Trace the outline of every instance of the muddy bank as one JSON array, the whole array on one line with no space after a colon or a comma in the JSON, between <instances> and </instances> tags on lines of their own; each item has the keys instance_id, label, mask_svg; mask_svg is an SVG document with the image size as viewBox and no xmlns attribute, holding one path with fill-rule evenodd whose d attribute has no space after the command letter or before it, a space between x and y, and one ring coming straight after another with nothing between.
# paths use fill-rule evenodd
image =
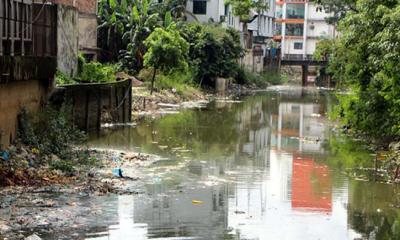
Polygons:
<instances>
[{"instance_id":1,"label":"muddy bank","mask_svg":"<svg viewBox=\"0 0 400 240\"><path fill-rule=\"evenodd\" d=\"M159 92L155 92L151 96L149 89L146 87L133 87L133 111L133 120L139 120L146 116L158 116L177 113L181 110L184 109L205 108L210 101L219 100L229 100L236 99L241 96L253 95L258 91L262 91L266 89L257 87L255 84L247 85L231 84L225 92L216 92L213 90L199 90L187 96L180 96L174 89L170 90L164 90Z\"/></svg>"},{"instance_id":2,"label":"muddy bank","mask_svg":"<svg viewBox=\"0 0 400 240\"><path fill-rule=\"evenodd\" d=\"M73 176L68 176L60 172L55 172L45 167L38 169L30 168L26 171L42 173L36 175L34 184L6 187L0 189L0 239L24 239L36 231L40 231L40 237L60 229L81 229L87 219L97 216L102 209L93 205L99 204L99 199L109 197L113 195L125 195L140 194L143 184L140 180L142 176L140 170L160 160L157 156L118 151L95 149L90 149L90 156L97 159L98 167L86 167L78 168ZM24 176L29 180L30 176Z\"/></svg>"}]
</instances>

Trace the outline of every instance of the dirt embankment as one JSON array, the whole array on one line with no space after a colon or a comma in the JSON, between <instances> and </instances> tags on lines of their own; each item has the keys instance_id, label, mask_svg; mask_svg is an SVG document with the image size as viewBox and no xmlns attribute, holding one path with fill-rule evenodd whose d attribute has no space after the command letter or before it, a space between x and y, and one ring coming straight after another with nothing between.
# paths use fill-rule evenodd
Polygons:
<instances>
[{"instance_id":1,"label":"dirt embankment","mask_svg":"<svg viewBox=\"0 0 400 240\"><path fill-rule=\"evenodd\" d=\"M3 187L0 188L0 239L24 239L38 229L50 232L68 226L79 225L80 215L95 216L96 212L88 211L88 208L84 208L84 201L96 197L106 196L110 193L124 195L139 194L138 190L143 177L140 172L144 168L158 160L157 156L147 155L130 152L88 149L88 157L96 160L96 166L78 166L73 174L66 174L61 171L52 169L48 166L29 167L29 161L16 165L13 159L30 158L33 153L28 149L25 153L18 149L10 157L7 161L2 163L2 170L8 168L7 172L2 181ZM128 168L132 171L124 171Z\"/></svg>"},{"instance_id":2,"label":"dirt embankment","mask_svg":"<svg viewBox=\"0 0 400 240\"><path fill-rule=\"evenodd\" d=\"M250 95L255 92L261 90L265 90L259 88L255 85L245 85L231 84L226 92L220 93L210 90L199 90L193 91L189 94L183 96L172 89L173 90L163 90L159 92L154 92L151 96L149 89L146 87L134 87L133 92L133 103L132 110L134 120L139 120L143 117L149 115L164 115L178 112L183 109L194 108L204 108L210 102L216 99L222 98L225 99L233 99L242 95Z\"/></svg>"}]
</instances>

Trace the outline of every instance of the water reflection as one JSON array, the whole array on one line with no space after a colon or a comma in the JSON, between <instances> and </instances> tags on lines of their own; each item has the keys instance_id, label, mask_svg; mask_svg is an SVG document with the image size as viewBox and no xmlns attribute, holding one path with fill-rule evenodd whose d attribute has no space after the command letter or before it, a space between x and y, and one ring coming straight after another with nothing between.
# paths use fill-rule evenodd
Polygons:
<instances>
[{"instance_id":1,"label":"water reflection","mask_svg":"<svg viewBox=\"0 0 400 240\"><path fill-rule=\"evenodd\" d=\"M140 151L157 154L170 159L149 168L145 195L121 197L116 201L118 205L118 224L110 226L104 236L93 235L93 230L86 234L88 239L301 239L353 239L374 236L381 232L392 234L390 226L385 230L386 225L392 225L397 215L390 217L388 204L396 202L390 195L393 187L375 188L388 194L376 201L383 205L379 211L382 222L371 221L370 218L378 218L373 209L371 213L364 209L369 198L362 193L358 184L348 180L339 172L345 164L341 164L343 151L338 150L338 140L332 134L324 116L334 102L327 93L298 88L287 90L273 91L247 98L241 103L215 103L205 110L190 110L156 120L150 120L134 128L107 130L102 136L93 138L91 145L98 147ZM355 150L346 146L352 157L351 162L368 161L368 152ZM365 183L368 187L374 184Z\"/></svg>"}]
</instances>

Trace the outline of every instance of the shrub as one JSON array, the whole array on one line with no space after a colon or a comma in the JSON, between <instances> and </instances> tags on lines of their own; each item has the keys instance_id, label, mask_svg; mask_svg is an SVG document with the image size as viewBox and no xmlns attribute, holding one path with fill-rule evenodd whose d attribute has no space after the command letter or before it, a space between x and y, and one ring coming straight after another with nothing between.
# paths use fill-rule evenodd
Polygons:
<instances>
[{"instance_id":1,"label":"shrub","mask_svg":"<svg viewBox=\"0 0 400 240\"><path fill-rule=\"evenodd\" d=\"M194 23L183 23L180 29L181 34L190 45L189 52L189 63L195 70L195 78L198 83L207 84L213 84L213 80L218 77L226 77L224 78L234 77L237 73L237 62L240 57L243 50L240 44L240 35L236 30L223 28L221 26L209 24L210 25L205 25Z\"/></svg>"},{"instance_id":2,"label":"shrub","mask_svg":"<svg viewBox=\"0 0 400 240\"><path fill-rule=\"evenodd\" d=\"M163 90L170 90L174 89L178 95L186 99L190 99L194 95L199 94L199 91L194 81L194 70L189 69L186 71L175 71L168 74L164 74L162 73L157 75L156 80L156 85L158 89ZM145 68L140 71L138 78L146 82L150 83L152 78L152 70Z\"/></svg>"},{"instance_id":3,"label":"shrub","mask_svg":"<svg viewBox=\"0 0 400 240\"><path fill-rule=\"evenodd\" d=\"M62 85L75 84L78 82L76 81L62 72L58 70L56 73L56 78L55 76L56 84L58 85Z\"/></svg>"},{"instance_id":4,"label":"shrub","mask_svg":"<svg viewBox=\"0 0 400 240\"><path fill-rule=\"evenodd\" d=\"M85 139L85 135L73 125L71 109L68 105L64 105L59 109L49 106L35 114L31 114L25 109L22 110L19 116L19 125L18 134L19 138L22 143L38 150L39 154L39 162L34 164L45 164L44 160L51 155L55 155L59 157L61 161L71 159L73 154L72 148L74 144L80 143ZM59 166L64 165L64 163L54 162L54 166Z\"/></svg>"},{"instance_id":5,"label":"shrub","mask_svg":"<svg viewBox=\"0 0 400 240\"><path fill-rule=\"evenodd\" d=\"M116 81L115 72L116 74L116 66L114 65L106 65L96 62L92 62L88 63L83 63L83 68L81 74L80 73L79 78L81 82L96 83L103 83L112 82Z\"/></svg>"},{"instance_id":6,"label":"shrub","mask_svg":"<svg viewBox=\"0 0 400 240\"><path fill-rule=\"evenodd\" d=\"M243 67L238 67L237 74L235 78L238 84L254 84L259 87L263 88L268 86L271 85L278 85L286 83L289 79L284 75L278 72L265 72L258 74L254 73Z\"/></svg>"},{"instance_id":7,"label":"shrub","mask_svg":"<svg viewBox=\"0 0 400 240\"><path fill-rule=\"evenodd\" d=\"M155 78L158 68L163 74L168 74L174 71L178 71L179 70L184 71L188 68L187 57L189 45L187 41L183 38L180 35L176 28L176 24L172 24L165 29L161 28L156 28L152 34L148 37L144 43L147 48L147 52L144 56L144 65L147 67L153 67L153 72L151 92L153 92Z\"/></svg>"},{"instance_id":8,"label":"shrub","mask_svg":"<svg viewBox=\"0 0 400 240\"><path fill-rule=\"evenodd\" d=\"M160 89L175 89L177 94L181 96L186 99L190 99L191 96L196 95L197 95L199 91L196 87L193 81L193 75L192 71L186 71L184 72L174 72L166 75L162 74L159 75L157 79L158 85Z\"/></svg>"}]
</instances>

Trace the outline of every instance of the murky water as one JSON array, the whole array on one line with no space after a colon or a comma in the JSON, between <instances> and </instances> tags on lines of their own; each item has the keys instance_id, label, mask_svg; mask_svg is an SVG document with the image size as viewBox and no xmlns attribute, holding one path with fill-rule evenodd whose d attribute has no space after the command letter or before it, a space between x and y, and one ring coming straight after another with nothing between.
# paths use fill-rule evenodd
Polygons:
<instances>
[{"instance_id":1,"label":"murky water","mask_svg":"<svg viewBox=\"0 0 400 240\"><path fill-rule=\"evenodd\" d=\"M335 104L335 99L326 92L296 88L269 91L237 101L211 103L206 110L190 110L156 119L150 119L137 126L108 130L91 140L91 146L136 151L160 155L163 159L145 170L145 179L144 193L136 196L113 196L102 200L106 217L95 218L93 225L85 234L85 239L280 239L400 239L400 188L389 185L350 180L342 173L348 168L356 166L369 166L372 158L369 152L363 149L363 144L338 136L324 116Z\"/></svg>"}]
</instances>

